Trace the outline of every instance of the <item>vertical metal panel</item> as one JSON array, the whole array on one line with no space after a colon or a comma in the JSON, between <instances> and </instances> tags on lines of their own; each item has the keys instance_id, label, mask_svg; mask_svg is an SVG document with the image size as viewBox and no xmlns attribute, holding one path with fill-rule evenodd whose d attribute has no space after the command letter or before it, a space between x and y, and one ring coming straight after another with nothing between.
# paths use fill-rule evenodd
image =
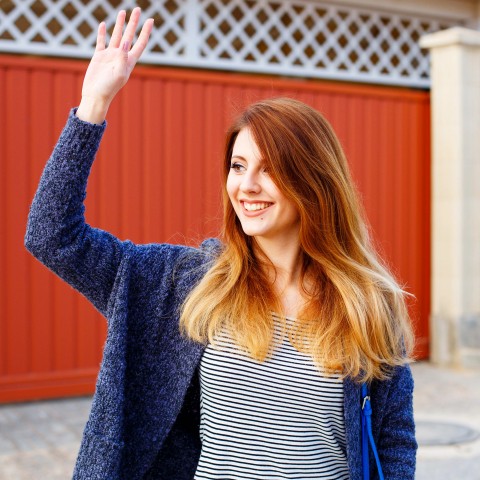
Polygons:
<instances>
[{"instance_id":1,"label":"vertical metal panel","mask_svg":"<svg viewBox=\"0 0 480 480\"><path fill-rule=\"evenodd\" d=\"M262 98L283 95L293 96L314 106L330 120L343 144L371 224L373 239L396 275L416 297L410 309L416 322L420 357L428 355L428 318L430 306L430 152L429 93L382 87L375 87L158 68L138 67L128 85L115 101L108 114L109 124L89 181L86 208L87 222L121 237L141 243L155 242L196 243L204 237L216 234L220 223L220 165L224 133L234 114L249 103ZM30 257L22 245L28 209L46 161L65 122L69 108L79 101L85 62L0 56L0 226L0 279L0 402L92 392L106 332L105 323L88 302Z\"/></svg>"},{"instance_id":2,"label":"vertical metal panel","mask_svg":"<svg viewBox=\"0 0 480 480\"><path fill-rule=\"evenodd\" d=\"M28 144L25 140L29 133L28 96L28 74L25 69L18 67L6 72L5 93L4 103L7 111L7 120L4 124L5 130L5 157L11 160L5 163L5 175L2 186L7 202L7 207L11 201L15 201L15 208L7 208L5 212L5 224L6 255L5 268L8 275L5 287L6 293L5 317L14 320L7 324L6 339L6 369L13 374L20 375L28 374L30 369L30 355L31 333L27 323L30 316L28 298L29 289L25 282L29 277L29 261L17 239L21 238L21 233L24 228L24 221L22 217L26 212L26 204L29 194L26 184L29 178L27 169L28 153ZM18 141L14 143L7 140L17 135ZM18 95L18 90L24 94Z\"/></svg>"},{"instance_id":3,"label":"vertical metal panel","mask_svg":"<svg viewBox=\"0 0 480 480\"><path fill-rule=\"evenodd\" d=\"M7 370L6 359L6 349L7 327L6 309L7 295L6 288L7 280L6 261L7 253L6 230L6 207L7 209L5 182L6 176L6 139L6 129L4 126L6 123L6 109L4 108L5 94L6 74L5 69L0 68L0 375Z\"/></svg>"},{"instance_id":4,"label":"vertical metal panel","mask_svg":"<svg viewBox=\"0 0 480 480\"><path fill-rule=\"evenodd\" d=\"M30 277L24 280L29 286L30 291L29 295L30 313L29 323L32 334L31 357L31 368L33 374L39 374L53 370L53 358L52 354L54 346L53 337L51 333L53 329L53 304L51 295L53 279L52 275L38 264L30 261ZM31 72L30 91L30 115L33 120L28 141L30 145L30 155L39 157L48 158L52 147L53 136L46 134L48 128L35 128L39 120L46 126L52 125L52 109L48 107L48 102L52 95L52 72L39 70ZM43 167L39 162L33 162L29 160L29 192L34 191ZM15 138L10 138L9 142L15 143ZM7 162L12 160L5 158Z\"/></svg>"}]
</instances>

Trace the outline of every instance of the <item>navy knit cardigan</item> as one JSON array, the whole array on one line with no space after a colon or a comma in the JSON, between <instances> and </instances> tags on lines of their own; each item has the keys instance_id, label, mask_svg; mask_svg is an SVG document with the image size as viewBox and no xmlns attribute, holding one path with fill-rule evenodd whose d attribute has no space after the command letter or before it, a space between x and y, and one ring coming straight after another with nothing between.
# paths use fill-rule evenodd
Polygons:
<instances>
[{"instance_id":1,"label":"navy knit cardigan","mask_svg":"<svg viewBox=\"0 0 480 480\"><path fill-rule=\"evenodd\" d=\"M85 296L108 321L108 332L91 411L84 433L73 476L74 479L152 479L189 480L193 479L201 448L199 437L199 395L198 366L204 347L179 335L179 307L190 290L197 284L222 247L217 240L206 240L198 249L166 244L137 245L127 240L121 241L107 232L92 227L85 223L83 205L89 173L106 125L95 125L79 120L72 109L67 123L45 168L30 210L25 240L26 248L46 266ZM410 370L407 366L396 368L391 380L372 383L373 429L386 479L414 479L416 447L412 406L413 381ZM347 444L346 452L351 480L361 480L360 405L360 388L351 378L344 381L344 410ZM371 472L376 469L371 460Z\"/></svg>"}]
</instances>

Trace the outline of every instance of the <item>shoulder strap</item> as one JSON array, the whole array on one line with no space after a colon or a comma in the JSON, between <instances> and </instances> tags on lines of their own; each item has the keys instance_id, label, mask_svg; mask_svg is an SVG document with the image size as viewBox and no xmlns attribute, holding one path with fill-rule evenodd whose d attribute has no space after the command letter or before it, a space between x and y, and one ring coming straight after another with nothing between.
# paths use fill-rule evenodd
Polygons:
<instances>
[{"instance_id":1,"label":"shoulder strap","mask_svg":"<svg viewBox=\"0 0 480 480\"><path fill-rule=\"evenodd\" d=\"M362 453L363 475L363 480L369 480L370 477L369 472L369 443L375 458L378 472L380 480L384 480L384 478L378 454L372 433L371 420L372 411L368 389L365 382L362 386L361 394L362 400L361 408L362 426Z\"/></svg>"}]
</instances>

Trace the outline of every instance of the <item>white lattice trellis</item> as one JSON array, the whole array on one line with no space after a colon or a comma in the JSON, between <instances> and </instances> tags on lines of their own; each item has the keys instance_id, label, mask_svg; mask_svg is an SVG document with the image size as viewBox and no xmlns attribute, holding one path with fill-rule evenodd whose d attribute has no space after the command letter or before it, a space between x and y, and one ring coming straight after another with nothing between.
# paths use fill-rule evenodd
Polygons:
<instances>
[{"instance_id":1,"label":"white lattice trellis","mask_svg":"<svg viewBox=\"0 0 480 480\"><path fill-rule=\"evenodd\" d=\"M163 0L150 1L94 0L0 0L0 51L76 57L88 57L92 54L98 22L105 19L109 28L113 27L116 12L122 8L130 9L137 5L142 6L144 17L155 17L155 30L142 60L147 63L176 65L259 72L322 78L329 78L424 87L429 85L427 54L420 49L417 41L423 34L449 27L456 23L432 18L421 18L356 9L310 0Z\"/></svg>"}]
</instances>

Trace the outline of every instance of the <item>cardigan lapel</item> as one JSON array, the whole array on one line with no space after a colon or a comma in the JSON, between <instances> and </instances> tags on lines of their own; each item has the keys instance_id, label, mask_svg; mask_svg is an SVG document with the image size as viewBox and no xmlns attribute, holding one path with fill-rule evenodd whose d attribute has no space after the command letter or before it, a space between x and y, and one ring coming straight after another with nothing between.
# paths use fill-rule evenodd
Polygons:
<instances>
[{"instance_id":1,"label":"cardigan lapel","mask_svg":"<svg viewBox=\"0 0 480 480\"><path fill-rule=\"evenodd\" d=\"M347 453L347 458L350 474L350 480L361 480L362 476L361 438L361 418L360 407L361 398L360 394L361 386L349 377L344 379L344 412L346 435Z\"/></svg>"}]
</instances>

